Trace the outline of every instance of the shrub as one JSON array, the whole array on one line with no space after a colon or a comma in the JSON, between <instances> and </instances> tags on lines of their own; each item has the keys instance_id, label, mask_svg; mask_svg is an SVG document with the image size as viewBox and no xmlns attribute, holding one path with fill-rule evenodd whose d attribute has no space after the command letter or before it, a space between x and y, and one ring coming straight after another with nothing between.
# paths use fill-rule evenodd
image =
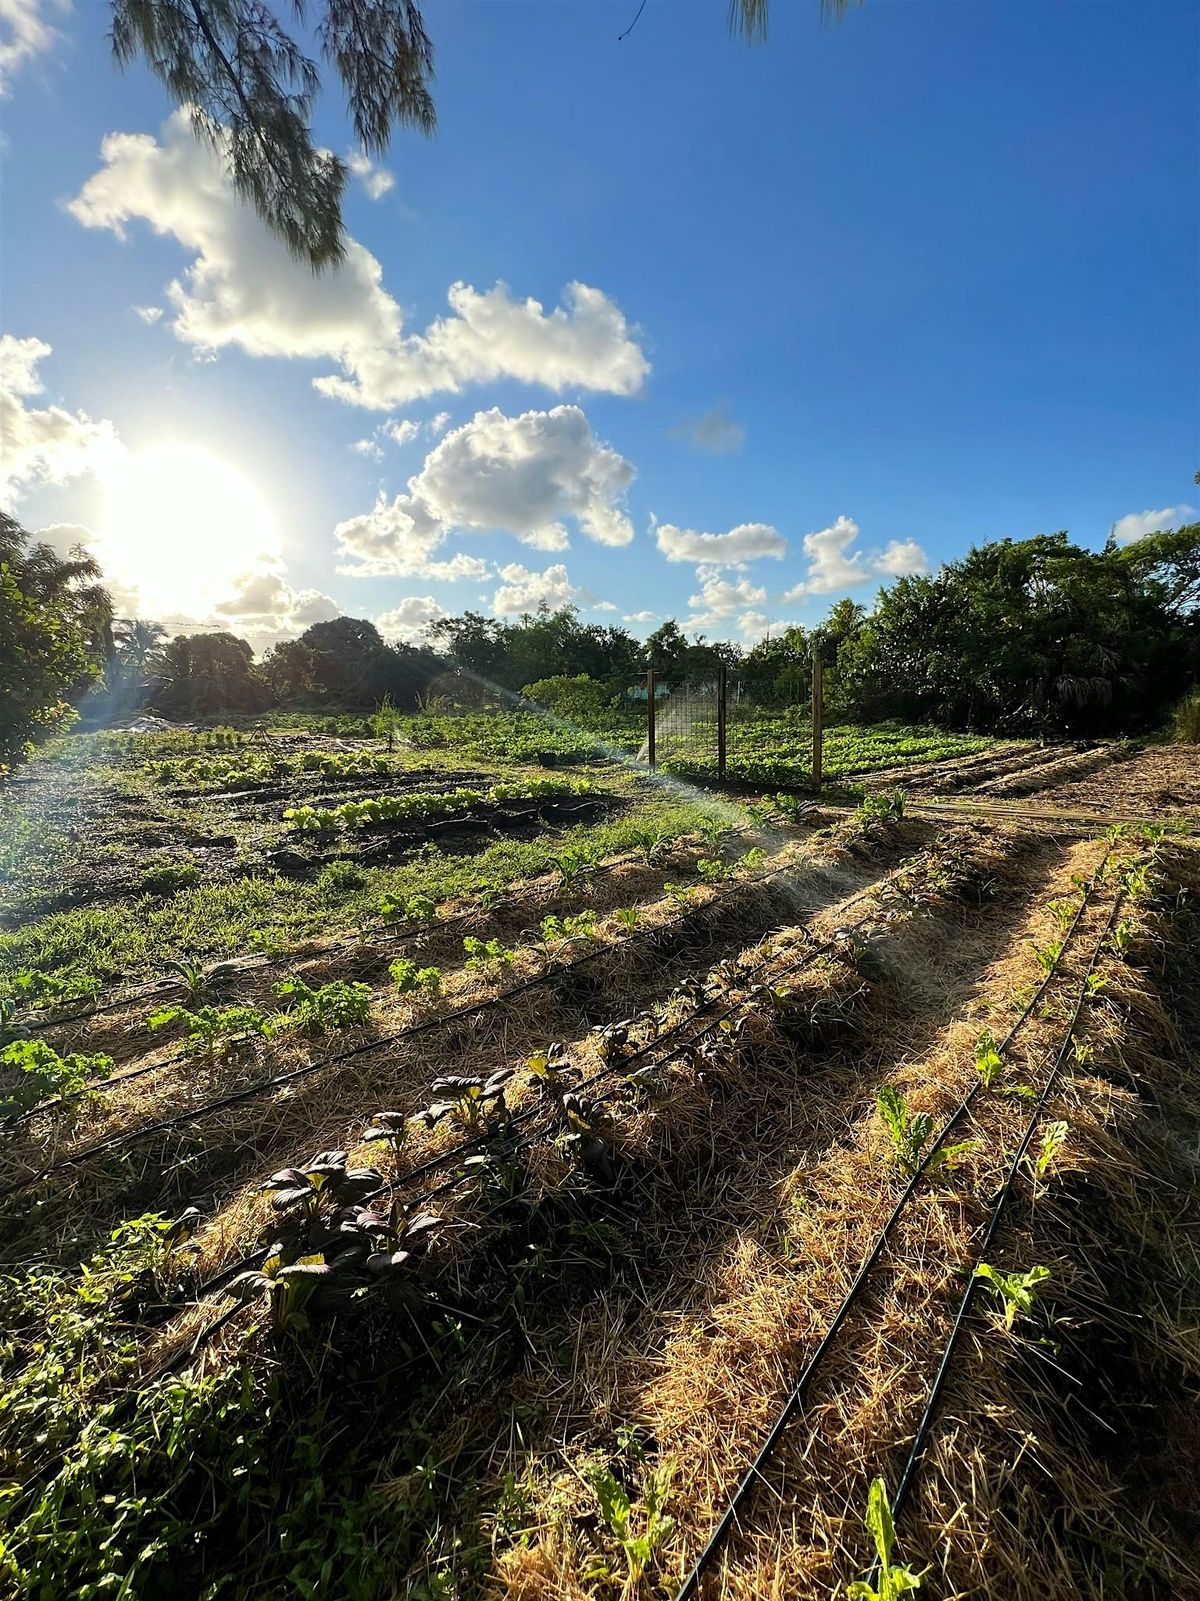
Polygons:
<instances>
[{"instance_id":1,"label":"shrub","mask_svg":"<svg viewBox=\"0 0 1200 1601\"><path fill-rule=\"evenodd\" d=\"M612 692L603 684L583 673L576 675L558 675L539 680L524 687L521 695L554 714L578 722L584 722L602 715L611 709L613 702Z\"/></svg>"}]
</instances>

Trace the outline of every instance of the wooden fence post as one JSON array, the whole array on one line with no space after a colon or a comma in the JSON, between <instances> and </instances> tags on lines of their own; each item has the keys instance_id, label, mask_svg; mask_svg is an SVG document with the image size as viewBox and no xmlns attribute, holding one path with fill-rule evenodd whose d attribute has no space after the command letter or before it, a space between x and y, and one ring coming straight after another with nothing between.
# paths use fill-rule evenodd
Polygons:
<instances>
[{"instance_id":1,"label":"wooden fence post","mask_svg":"<svg viewBox=\"0 0 1200 1601\"><path fill-rule=\"evenodd\" d=\"M656 678L655 669L649 668L646 675L647 699L647 739L648 767L653 770L656 766L656 707L655 702Z\"/></svg>"},{"instance_id":2,"label":"wooden fence post","mask_svg":"<svg viewBox=\"0 0 1200 1601\"><path fill-rule=\"evenodd\" d=\"M814 789L819 793L822 786L823 775L823 666L819 648L813 652L812 671L812 777Z\"/></svg>"},{"instance_id":3,"label":"wooden fence post","mask_svg":"<svg viewBox=\"0 0 1200 1601\"><path fill-rule=\"evenodd\" d=\"M717 771L718 781L724 783L726 775L727 732L727 666L723 663L718 668L717 695Z\"/></svg>"}]
</instances>

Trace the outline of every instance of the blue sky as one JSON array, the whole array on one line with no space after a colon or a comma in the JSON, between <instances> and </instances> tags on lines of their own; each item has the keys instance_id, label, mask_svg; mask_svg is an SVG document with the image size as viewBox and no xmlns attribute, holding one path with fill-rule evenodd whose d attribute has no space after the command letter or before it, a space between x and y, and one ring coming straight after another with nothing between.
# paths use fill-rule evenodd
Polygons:
<instances>
[{"instance_id":1,"label":"blue sky","mask_svg":"<svg viewBox=\"0 0 1200 1601\"><path fill-rule=\"evenodd\" d=\"M869 0L834 29L820 26L815 0L775 0L769 41L752 49L728 37L724 0L651 0L625 40L634 4L429 0L440 130L432 141L403 131L378 170L353 181L346 212L353 259L319 280L285 260L142 70L118 73L107 49L103 0L4 0L34 43L9 52L2 125L7 497L25 526L91 542L113 574L120 605L184 625L219 622L261 645L339 610L380 619L393 637L410 637L440 611L521 609L543 595L644 634L664 615L745 644L785 620L815 621L844 593L866 601L889 574L938 564L982 540L1065 528L1087 545L1188 518L1200 495L1200 170L1196 119L1200 7L1189 3L957 3ZM316 117L320 139L343 154L353 145L332 85Z\"/></svg>"}]
</instances>

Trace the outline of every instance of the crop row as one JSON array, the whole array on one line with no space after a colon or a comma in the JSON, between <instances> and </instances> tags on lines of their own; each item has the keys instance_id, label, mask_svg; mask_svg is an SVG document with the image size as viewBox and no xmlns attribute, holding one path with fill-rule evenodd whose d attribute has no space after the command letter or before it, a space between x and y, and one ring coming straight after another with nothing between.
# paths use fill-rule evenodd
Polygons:
<instances>
[{"instance_id":1,"label":"crop row","mask_svg":"<svg viewBox=\"0 0 1200 1601\"><path fill-rule=\"evenodd\" d=\"M342 828L422 821L457 815L469 815L502 803L517 800L543 800L596 793L596 785L588 779L572 780L547 777L542 779L499 783L486 790L459 788L447 791L389 795L347 802L335 807L319 808L309 805L288 808L283 811L283 819L299 832L334 832Z\"/></svg>"}]
</instances>

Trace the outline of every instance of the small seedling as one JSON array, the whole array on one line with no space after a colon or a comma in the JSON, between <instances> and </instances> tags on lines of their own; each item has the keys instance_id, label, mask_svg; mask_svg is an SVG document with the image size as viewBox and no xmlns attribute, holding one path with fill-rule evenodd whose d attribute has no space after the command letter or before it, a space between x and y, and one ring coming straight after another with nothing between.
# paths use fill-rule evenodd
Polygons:
<instances>
[{"instance_id":1,"label":"small seedling","mask_svg":"<svg viewBox=\"0 0 1200 1601\"><path fill-rule=\"evenodd\" d=\"M624 1551L627 1565L627 1582L630 1590L638 1585L657 1549L674 1529L674 1519L663 1511L676 1470L674 1461L666 1461L651 1473L644 1496L641 1534L633 1533L634 1514L629 1496L609 1468L601 1467L592 1471L591 1480L605 1523Z\"/></svg>"},{"instance_id":2,"label":"small seedling","mask_svg":"<svg viewBox=\"0 0 1200 1601\"><path fill-rule=\"evenodd\" d=\"M1056 1121L1049 1124L1044 1131L1038 1154L1031 1162L1035 1178L1040 1181L1045 1179L1047 1173L1056 1160L1069 1131L1066 1121Z\"/></svg>"},{"instance_id":3,"label":"small seedling","mask_svg":"<svg viewBox=\"0 0 1200 1601\"><path fill-rule=\"evenodd\" d=\"M1004 1061L997 1048L995 1040L989 1031L985 1031L980 1037L976 1046L975 1066L984 1087L990 1089L996 1086L1004 1070Z\"/></svg>"},{"instance_id":4,"label":"small seedling","mask_svg":"<svg viewBox=\"0 0 1200 1601\"><path fill-rule=\"evenodd\" d=\"M389 973L400 993L418 993L430 999L436 998L442 991L443 977L441 969L436 966L421 967L410 958L400 958L390 964Z\"/></svg>"},{"instance_id":5,"label":"small seedling","mask_svg":"<svg viewBox=\"0 0 1200 1601\"><path fill-rule=\"evenodd\" d=\"M1031 1315L1040 1285L1051 1278L1050 1270L1044 1266L1035 1266L1024 1273L1008 1274L985 1262L975 1268L974 1277L985 1281L990 1288L1002 1298L1004 1305L1004 1322L1006 1330L1011 1331L1018 1313Z\"/></svg>"},{"instance_id":6,"label":"small seedling","mask_svg":"<svg viewBox=\"0 0 1200 1601\"><path fill-rule=\"evenodd\" d=\"M515 953L511 948L498 939L483 940L475 936L466 936L463 941L463 946L467 959L465 965L470 970L482 970L491 962L503 965L511 964Z\"/></svg>"},{"instance_id":7,"label":"small seedling","mask_svg":"<svg viewBox=\"0 0 1200 1601\"><path fill-rule=\"evenodd\" d=\"M284 1017L286 1023L308 1037L314 1037L365 1023L369 1020L372 995L368 985L337 980L313 989L303 979L294 976L274 986L276 995L288 1004Z\"/></svg>"},{"instance_id":8,"label":"small seedling","mask_svg":"<svg viewBox=\"0 0 1200 1601\"><path fill-rule=\"evenodd\" d=\"M924 1574L914 1573L909 1567L892 1562L896 1541L895 1530L885 1484L882 1478L876 1478L870 1486L865 1524L874 1541L878 1568L878 1585L862 1580L852 1581L847 1588L848 1601L895 1601L921 1588Z\"/></svg>"},{"instance_id":9,"label":"small seedling","mask_svg":"<svg viewBox=\"0 0 1200 1601\"><path fill-rule=\"evenodd\" d=\"M911 1113L902 1092L895 1085L884 1085L877 1093L876 1100L879 1111L892 1140L894 1155L903 1173L912 1176L922 1166L924 1149L933 1131L933 1119L930 1113ZM955 1167L963 1156L975 1148L975 1141L940 1147L926 1161L927 1171L934 1172Z\"/></svg>"},{"instance_id":10,"label":"small seedling","mask_svg":"<svg viewBox=\"0 0 1200 1601\"><path fill-rule=\"evenodd\" d=\"M396 1111L379 1111L372 1117L372 1125L365 1133L363 1138L366 1143L388 1142L392 1145L393 1155L398 1163L410 1129L410 1121L406 1114Z\"/></svg>"}]
</instances>

